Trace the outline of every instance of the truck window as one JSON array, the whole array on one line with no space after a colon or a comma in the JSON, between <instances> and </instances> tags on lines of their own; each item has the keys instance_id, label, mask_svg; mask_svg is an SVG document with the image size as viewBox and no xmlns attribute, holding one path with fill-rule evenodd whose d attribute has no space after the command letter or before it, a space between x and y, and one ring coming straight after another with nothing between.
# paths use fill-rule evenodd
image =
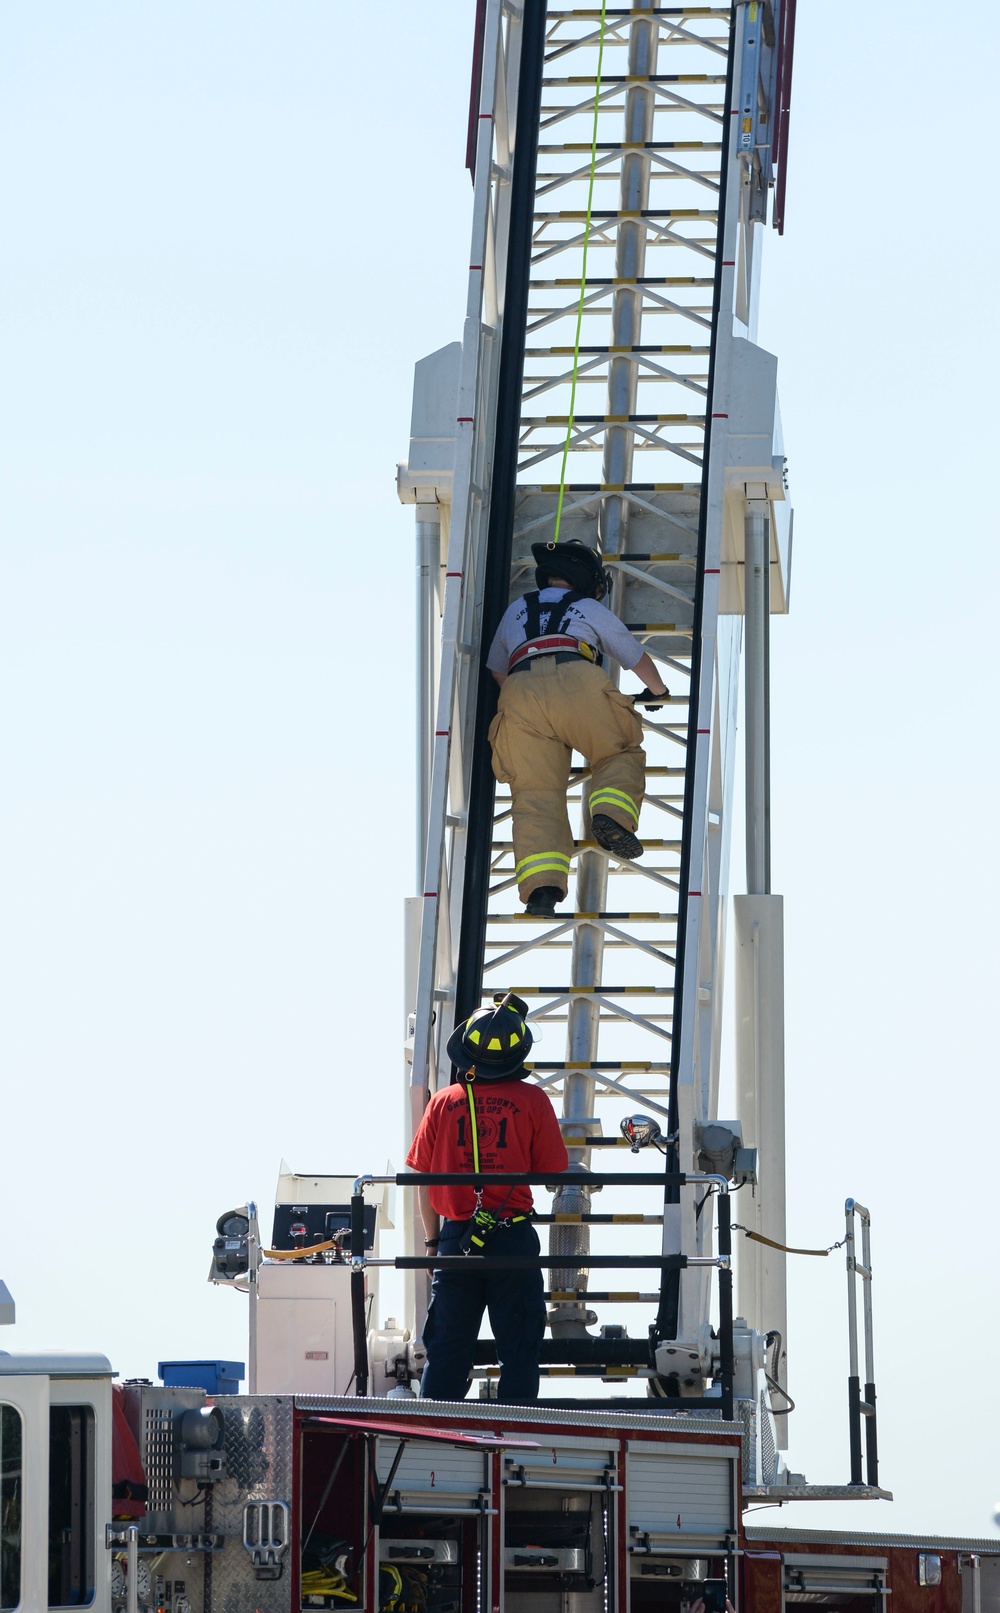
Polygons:
<instances>
[{"instance_id":1,"label":"truck window","mask_svg":"<svg viewBox=\"0 0 1000 1613\"><path fill-rule=\"evenodd\" d=\"M93 1409L86 1405L51 1406L49 1429L49 1608L78 1607L92 1602L95 1590L94 1538L95 1480L95 1422Z\"/></svg>"},{"instance_id":2,"label":"truck window","mask_svg":"<svg viewBox=\"0 0 1000 1613\"><path fill-rule=\"evenodd\" d=\"M18 1606L21 1598L22 1501L22 1419L16 1408L8 1404L0 1404L0 1609L12 1609Z\"/></svg>"}]
</instances>

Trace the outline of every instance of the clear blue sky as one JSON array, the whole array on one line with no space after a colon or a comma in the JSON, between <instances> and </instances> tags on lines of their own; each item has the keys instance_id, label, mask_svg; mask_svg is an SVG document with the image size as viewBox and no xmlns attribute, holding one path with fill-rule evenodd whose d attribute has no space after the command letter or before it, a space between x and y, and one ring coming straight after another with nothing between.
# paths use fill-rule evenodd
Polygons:
<instances>
[{"instance_id":1,"label":"clear blue sky","mask_svg":"<svg viewBox=\"0 0 1000 1613\"><path fill-rule=\"evenodd\" d=\"M400 1153L403 901L412 886L412 520L395 502L394 461L406 454L412 362L462 332L471 191L463 167L473 0L352 7L339 0L8 1L0 16L0 747L3 753L0 1266L20 1309L0 1348L103 1348L123 1374L154 1374L160 1357L245 1355L243 1301L203 1283L216 1215L250 1193L268 1205L281 1155L303 1170L374 1170ZM783 1523L987 1533L1000 1479L991 1351L998 1329L995 1212L997 897L994 617L999 578L994 507L997 229L988 186L998 22L994 7L972 0L955 30L927 0L886 0L850 23L810 0L799 6L787 234L768 243L759 340L776 352L797 522L791 615L773 631L774 884L787 898L790 1235L797 1244L833 1242L847 1192L873 1206L883 1470L896 1504L759 1514ZM792 1465L815 1480L846 1478L843 1267L805 1260L791 1270Z\"/></svg>"}]
</instances>

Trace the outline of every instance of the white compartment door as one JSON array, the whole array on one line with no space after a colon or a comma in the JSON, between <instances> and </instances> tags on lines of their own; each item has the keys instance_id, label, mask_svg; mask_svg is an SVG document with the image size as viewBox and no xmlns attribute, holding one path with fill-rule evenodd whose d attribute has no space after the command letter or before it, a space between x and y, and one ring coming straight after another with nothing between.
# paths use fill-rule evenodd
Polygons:
<instances>
[{"instance_id":1,"label":"white compartment door","mask_svg":"<svg viewBox=\"0 0 1000 1613\"><path fill-rule=\"evenodd\" d=\"M0 1404L14 1408L21 1420L21 1528L20 1561L21 1596L18 1613L45 1613L48 1608L48 1481L50 1381L48 1375L0 1376Z\"/></svg>"},{"instance_id":2,"label":"white compartment door","mask_svg":"<svg viewBox=\"0 0 1000 1613\"><path fill-rule=\"evenodd\" d=\"M466 1449L415 1439L406 1442L389 1486L386 1511L479 1511L481 1493L488 1488L489 1479L486 1453L480 1449ZM380 1486L386 1483L400 1447L400 1439L389 1436L377 1440L377 1473Z\"/></svg>"},{"instance_id":3,"label":"white compartment door","mask_svg":"<svg viewBox=\"0 0 1000 1613\"><path fill-rule=\"evenodd\" d=\"M538 1441L538 1450L512 1450L503 1458L504 1484L567 1490L578 1489L587 1490L604 1489L615 1482L617 1459L617 1448L604 1442L588 1442L580 1438L531 1433Z\"/></svg>"},{"instance_id":4,"label":"white compartment door","mask_svg":"<svg viewBox=\"0 0 1000 1613\"><path fill-rule=\"evenodd\" d=\"M873 1597L872 1613L884 1607L887 1584L888 1563L886 1558L854 1558L836 1555L783 1554L783 1590L786 1604L829 1601L836 1597Z\"/></svg>"},{"instance_id":5,"label":"white compartment door","mask_svg":"<svg viewBox=\"0 0 1000 1613\"><path fill-rule=\"evenodd\" d=\"M627 1456L627 1508L631 1546L641 1537L648 1537L650 1549L668 1549L670 1542L714 1545L724 1551L727 1536L735 1530L736 1448L674 1445L652 1448L648 1445L630 1444Z\"/></svg>"}]
</instances>

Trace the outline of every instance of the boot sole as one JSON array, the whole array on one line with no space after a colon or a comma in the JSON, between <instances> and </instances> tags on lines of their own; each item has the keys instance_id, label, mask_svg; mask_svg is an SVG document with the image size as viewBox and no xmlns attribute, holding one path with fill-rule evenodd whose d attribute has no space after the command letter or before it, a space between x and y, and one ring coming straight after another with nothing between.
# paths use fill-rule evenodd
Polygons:
<instances>
[{"instance_id":1,"label":"boot sole","mask_svg":"<svg viewBox=\"0 0 1000 1613\"><path fill-rule=\"evenodd\" d=\"M599 846L611 854L629 860L634 860L642 855L644 849L640 839L620 825L615 824L614 830L599 829L592 824L594 836Z\"/></svg>"}]
</instances>

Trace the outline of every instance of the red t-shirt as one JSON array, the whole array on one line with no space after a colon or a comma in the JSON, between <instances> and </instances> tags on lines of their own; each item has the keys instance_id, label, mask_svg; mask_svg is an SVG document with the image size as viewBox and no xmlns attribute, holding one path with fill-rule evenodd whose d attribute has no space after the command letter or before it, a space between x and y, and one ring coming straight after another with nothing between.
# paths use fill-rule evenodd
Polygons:
<instances>
[{"instance_id":1,"label":"red t-shirt","mask_svg":"<svg viewBox=\"0 0 1000 1613\"><path fill-rule=\"evenodd\" d=\"M540 1088L524 1079L473 1083L481 1171L537 1172L566 1170L569 1160L552 1103ZM474 1171L466 1083L455 1083L433 1094L406 1159L407 1166L418 1173ZM474 1187L438 1185L428 1189L432 1209L449 1220L468 1220L477 1208ZM483 1189L483 1206L509 1213L523 1212L533 1205L531 1189L525 1185L497 1185Z\"/></svg>"}]
</instances>

